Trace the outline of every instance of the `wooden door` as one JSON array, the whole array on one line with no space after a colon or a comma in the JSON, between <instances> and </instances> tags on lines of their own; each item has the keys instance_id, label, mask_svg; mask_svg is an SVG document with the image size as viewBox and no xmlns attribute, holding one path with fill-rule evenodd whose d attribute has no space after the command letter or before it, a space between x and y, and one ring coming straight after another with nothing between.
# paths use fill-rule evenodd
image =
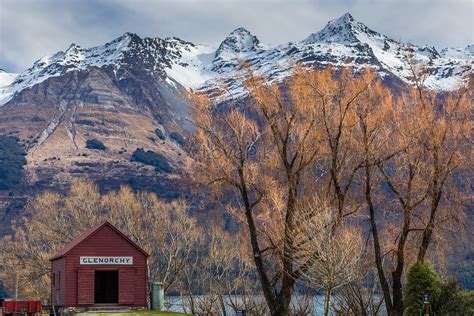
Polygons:
<instances>
[{"instance_id":1,"label":"wooden door","mask_svg":"<svg viewBox=\"0 0 474 316\"><path fill-rule=\"evenodd\" d=\"M77 285L78 305L94 305L94 270L91 268L79 268L78 271Z\"/></svg>"},{"instance_id":2,"label":"wooden door","mask_svg":"<svg viewBox=\"0 0 474 316\"><path fill-rule=\"evenodd\" d=\"M119 305L131 305L135 303L135 273L134 269L123 268L119 270Z\"/></svg>"}]
</instances>

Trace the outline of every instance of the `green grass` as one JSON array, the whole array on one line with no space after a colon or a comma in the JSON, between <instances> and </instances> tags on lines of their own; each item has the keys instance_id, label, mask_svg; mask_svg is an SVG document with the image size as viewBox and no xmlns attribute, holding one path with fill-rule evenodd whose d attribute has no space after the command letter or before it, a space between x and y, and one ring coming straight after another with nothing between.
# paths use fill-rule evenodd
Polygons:
<instances>
[{"instance_id":1,"label":"green grass","mask_svg":"<svg viewBox=\"0 0 474 316\"><path fill-rule=\"evenodd\" d=\"M171 316L190 315L188 314L173 312L162 312L146 310L141 310L143 311L121 311L99 312L93 312L91 311L83 313L78 313L82 315L93 316L111 316L115 315L126 316L141 316L145 315L150 316L159 316L164 315Z\"/></svg>"},{"instance_id":2,"label":"green grass","mask_svg":"<svg viewBox=\"0 0 474 316\"><path fill-rule=\"evenodd\" d=\"M151 311L148 310L144 311L132 312L125 314L130 316L135 315L148 315L152 316L166 315L170 315L172 316L177 315L175 316L182 315L188 315L188 314L173 312L165 312Z\"/></svg>"}]
</instances>

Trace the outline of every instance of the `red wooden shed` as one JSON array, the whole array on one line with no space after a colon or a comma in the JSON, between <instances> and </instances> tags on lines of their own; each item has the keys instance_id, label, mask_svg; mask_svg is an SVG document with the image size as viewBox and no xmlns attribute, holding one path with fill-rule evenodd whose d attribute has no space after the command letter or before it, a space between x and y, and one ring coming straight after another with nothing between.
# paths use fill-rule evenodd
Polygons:
<instances>
[{"instance_id":1,"label":"red wooden shed","mask_svg":"<svg viewBox=\"0 0 474 316\"><path fill-rule=\"evenodd\" d=\"M62 307L124 306L137 307L147 307L147 262L148 254L111 224L105 222L86 231L66 246L58 253L51 258L52 266L51 299L53 305Z\"/></svg>"}]
</instances>

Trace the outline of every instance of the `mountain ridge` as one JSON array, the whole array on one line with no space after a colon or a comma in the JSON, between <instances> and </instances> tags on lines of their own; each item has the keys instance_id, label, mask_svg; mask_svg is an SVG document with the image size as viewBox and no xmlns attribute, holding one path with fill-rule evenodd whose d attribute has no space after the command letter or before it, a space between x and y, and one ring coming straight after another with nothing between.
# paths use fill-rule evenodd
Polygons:
<instances>
[{"instance_id":1,"label":"mountain ridge","mask_svg":"<svg viewBox=\"0 0 474 316\"><path fill-rule=\"evenodd\" d=\"M73 43L65 50L42 58L35 62L33 66L16 76L13 82L0 81L0 106L9 101L16 93L52 77L62 75L73 70L83 70L89 67L103 67L112 66L119 69L128 57L143 60L147 70L157 73L172 85L177 84L192 90L208 87L223 77L228 78L234 76L241 63L250 64L260 74L275 78L282 79L291 74L291 64L298 62L311 66L315 64L353 67L370 66L376 69L383 77L390 74L409 84L406 55L412 52L416 59L431 64L431 73L427 80L427 87L436 90L452 90L462 83L462 77L473 70L474 45L469 45L463 48L443 48L439 54L434 46L424 46L408 45L394 40L371 29L361 22L357 21L349 12L329 22L320 30L299 41L270 46L263 45L256 36L243 27L236 28L222 41L217 49L206 45L198 45L176 38L140 37L136 34L128 32L105 44L89 48L83 48ZM235 95L243 93L235 86Z\"/></svg>"}]
</instances>

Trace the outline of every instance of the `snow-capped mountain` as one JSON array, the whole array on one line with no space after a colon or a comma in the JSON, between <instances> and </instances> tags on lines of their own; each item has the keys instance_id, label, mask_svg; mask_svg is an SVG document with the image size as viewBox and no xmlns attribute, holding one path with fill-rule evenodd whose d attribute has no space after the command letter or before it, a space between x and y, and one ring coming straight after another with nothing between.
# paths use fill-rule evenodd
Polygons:
<instances>
[{"instance_id":1,"label":"snow-capped mountain","mask_svg":"<svg viewBox=\"0 0 474 316\"><path fill-rule=\"evenodd\" d=\"M186 88L197 89L212 86L213 82L234 76L242 63L251 65L257 73L281 80L290 74L296 61L310 66L330 64L339 67L351 66L357 69L368 66L375 68L382 77L392 76L404 82L410 82L410 74L407 57L410 53L417 60L429 64L430 74L425 82L428 88L439 90L452 90L460 85L464 76L473 70L474 44L463 48L445 48L440 53L432 46L416 46L398 42L369 28L347 12L341 17L331 21L320 31L309 35L306 39L275 46L264 46L257 37L244 28L239 28L230 33L217 48L194 44L175 38L141 38L135 34L128 33L106 44L91 48L83 48L74 44L64 51L39 59L33 66L17 76L13 75L7 78L16 79L12 82L0 80L0 104L6 103L17 93L49 78L62 75L71 71L83 71L90 68L112 67L116 72L125 65L140 63L147 71L174 86L178 84ZM241 93L239 85L231 83L231 92L237 94Z\"/></svg>"},{"instance_id":2,"label":"snow-capped mountain","mask_svg":"<svg viewBox=\"0 0 474 316\"><path fill-rule=\"evenodd\" d=\"M186 90L214 91L215 82L228 84L228 91L236 97L246 94L240 83L241 65L248 65L257 73L273 80L283 80L292 74L296 62L311 67L331 65L335 67L352 67L356 71L368 66L374 68L386 83L395 87L410 80L407 56L426 62L431 72L425 83L432 89L445 90L455 89L465 76L473 72L474 44L464 48L446 48L439 52L432 46L411 46L398 42L370 29L349 14L331 21L321 30L298 41L276 45L264 45L255 35L241 27L230 33L218 47L198 45L176 38L142 38L132 33L126 33L108 43L87 49L73 43L65 50L38 60L28 69L17 75L0 71L0 137L13 137L25 151L27 161L23 189L12 193L21 197L21 190L28 193L65 186L73 177L86 177L96 181L104 188L117 188L124 183L141 190L153 191L164 197L176 197L183 186L178 182L187 172L193 158L183 147L187 133L192 127L189 121L191 107L181 95ZM6 211L0 194L0 227L10 219L1 216ZM148 164L136 161L134 154L137 150L140 155L150 155ZM101 150L90 144L103 143ZM224 101L227 96L213 95Z\"/></svg>"},{"instance_id":3,"label":"snow-capped mountain","mask_svg":"<svg viewBox=\"0 0 474 316\"><path fill-rule=\"evenodd\" d=\"M103 45L91 48L83 48L73 43L65 51L61 51L51 56L46 56L35 62L33 66L17 76L13 82L8 85L2 85L4 94L9 94L10 98L15 93L21 91L26 88L31 87L49 78L60 76L72 71L81 71L94 68L112 67L116 71L120 69L123 65L127 65L139 64L149 71L155 73L164 77L164 68L171 68L171 62L176 60L180 64L185 64L187 57L192 50L196 50L196 46L190 43L174 38L168 38L164 40L157 38L146 38L142 39L135 34L129 33L125 33L124 35L110 42Z\"/></svg>"},{"instance_id":4,"label":"snow-capped mountain","mask_svg":"<svg viewBox=\"0 0 474 316\"><path fill-rule=\"evenodd\" d=\"M325 27L317 33L313 33L304 40L305 43L312 44L320 42L334 42L342 44L348 44L361 42L357 35L361 34L365 34L371 38L384 38L381 34L373 31L362 23L354 20L353 15L347 13L337 19L329 21Z\"/></svg>"},{"instance_id":5,"label":"snow-capped mountain","mask_svg":"<svg viewBox=\"0 0 474 316\"><path fill-rule=\"evenodd\" d=\"M215 57L212 64L209 68L217 73L229 72L235 70L241 60L246 60L250 56L264 51L265 47L260 42L258 38L243 27L240 27L230 33L221 43L215 53Z\"/></svg>"},{"instance_id":6,"label":"snow-capped mountain","mask_svg":"<svg viewBox=\"0 0 474 316\"><path fill-rule=\"evenodd\" d=\"M216 52L216 58L220 57L226 53L235 54L242 53L255 52L259 50L263 49L263 46L255 35L251 34L249 31L242 27L235 30L229 34L226 38L220 45Z\"/></svg>"},{"instance_id":7,"label":"snow-capped mountain","mask_svg":"<svg viewBox=\"0 0 474 316\"><path fill-rule=\"evenodd\" d=\"M221 66L213 65L213 69L232 78L239 61L252 66L255 71L262 75L267 75L271 78L282 79L291 74L292 68L295 63L302 63L310 67L315 65L319 66L332 65L338 67L352 67L357 70L368 66L377 70L382 77L389 80L398 79L406 83L410 83L412 74L409 67L409 58L413 58L418 62L427 64L430 73L425 83L428 88L445 91L457 89L469 73L473 71L473 65L474 55L472 45L465 48L452 48L444 49L440 55L434 46L419 46L398 42L369 28L361 22L355 20L351 14L347 13L339 18L329 21L323 29L316 33L310 34L305 40L269 47L260 47L256 49L227 53L226 63ZM233 90L238 91L236 84Z\"/></svg>"}]
</instances>

